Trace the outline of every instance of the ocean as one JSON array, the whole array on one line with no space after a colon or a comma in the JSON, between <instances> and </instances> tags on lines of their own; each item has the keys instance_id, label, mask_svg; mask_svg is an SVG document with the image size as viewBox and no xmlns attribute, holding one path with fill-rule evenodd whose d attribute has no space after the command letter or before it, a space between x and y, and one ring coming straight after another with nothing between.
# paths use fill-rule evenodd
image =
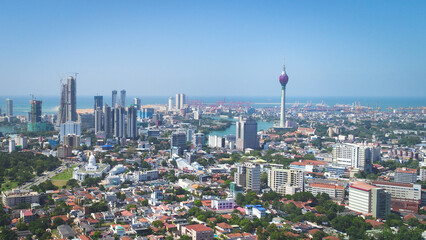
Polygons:
<instances>
[{"instance_id":1,"label":"ocean","mask_svg":"<svg viewBox=\"0 0 426 240\"><path fill-rule=\"evenodd\" d=\"M329 106L333 106L336 104L343 104L350 105L356 102L364 106L374 107L379 106L383 110L389 107L395 108L406 107L422 107L426 106L426 97L314 97L304 96L300 97L294 96L290 96L286 98L286 105L290 106L298 102L300 107L309 102L313 104L323 103ZM253 108L274 107L280 106L280 96L267 97L251 96L225 96L186 96L189 103L197 101L206 104L214 104L217 102L238 103L246 105L248 102ZM26 115L30 110L30 104L31 96L0 96L0 106L3 114L5 111L5 102L6 98L12 99L14 115ZM43 114L50 114L57 113L60 97L58 96L40 96L36 98L43 101L42 108ZM133 97L141 97L142 105L151 104L167 104L169 96L127 96L125 104L130 105L133 101ZM86 109L93 108L94 102L93 96L78 96L77 101L77 109ZM111 105L111 96L104 96L104 103Z\"/></svg>"}]
</instances>

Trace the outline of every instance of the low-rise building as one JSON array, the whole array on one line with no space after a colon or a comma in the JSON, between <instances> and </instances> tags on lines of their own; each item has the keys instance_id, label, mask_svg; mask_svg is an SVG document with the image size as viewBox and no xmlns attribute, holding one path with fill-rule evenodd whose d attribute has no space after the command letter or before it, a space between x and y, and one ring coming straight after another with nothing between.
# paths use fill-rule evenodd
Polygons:
<instances>
[{"instance_id":1,"label":"low-rise building","mask_svg":"<svg viewBox=\"0 0 426 240\"><path fill-rule=\"evenodd\" d=\"M213 229L210 228L201 224L195 224L193 225L187 225L182 227L181 232L182 235L187 235L191 237L192 239L193 240L213 240L214 238L214 233Z\"/></svg>"},{"instance_id":2,"label":"low-rise building","mask_svg":"<svg viewBox=\"0 0 426 240\"><path fill-rule=\"evenodd\" d=\"M310 192L315 196L319 193L325 193L329 195L331 199L340 201L344 201L345 191L344 187L336 184L316 183L310 183L309 188L306 190Z\"/></svg>"},{"instance_id":3,"label":"low-rise building","mask_svg":"<svg viewBox=\"0 0 426 240\"><path fill-rule=\"evenodd\" d=\"M40 195L40 194L36 192L32 192L28 190L18 190L16 189L14 190L2 192L2 201L4 206L7 206L12 208L20 203L30 204L35 203L39 203Z\"/></svg>"}]
</instances>

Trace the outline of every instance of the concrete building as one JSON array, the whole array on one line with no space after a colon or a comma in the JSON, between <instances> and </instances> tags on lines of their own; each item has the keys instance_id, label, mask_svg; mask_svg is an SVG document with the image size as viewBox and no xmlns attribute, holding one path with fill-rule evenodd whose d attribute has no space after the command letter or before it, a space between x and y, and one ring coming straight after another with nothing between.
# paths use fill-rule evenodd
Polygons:
<instances>
[{"instance_id":1,"label":"concrete building","mask_svg":"<svg viewBox=\"0 0 426 240\"><path fill-rule=\"evenodd\" d=\"M304 175L303 171L294 169L283 169L273 168L268 171L268 185L271 189L271 190L282 194L284 190L286 189L281 186L296 187L300 188L302 192L304 188Z\"/></svg>"},{"instance_id":2,"label":"concrete building","mask_svg":"<svg viewBox=\"0 0 426 240\"><path fill-rule=\"evenodd\" d=\"M375 218L385 218L390 213L391 205L391 194L381 188L362 182L352 182L349 187L349 209L358 212L365 214L371 214Z\"/></svg>"},{"instance_id":3,"label":"concrete building","mask_svg":"<svg viewBox=\"0 0 426 240\"><path fill-rule=\"evenodd\" d=\"M104 113L103 120L103 128L106 135L106 137L112 137L113 135L113 117L111 107L110 107L106 104L105 103L104 110L103 115Z\"/></svg>"},{"instance_id":4,"label":"concrete building","mask_svg":"<svg viewBox=\"0 0 426 240\"><path fill-rule=\"evenodd\" d=\"M256 164L247 163L243 165L239 165L237 168L237 172L234 173L234 180L237 185L244 188L248 191L260 192L260 165Z\"/></svg>"},{"instance_id":5,"label":"concrete building","mask_svg":"<svg viewBox=\"0 0 426 240\"><path fill-rule=\"evenodd\" d=\"M407 212L411 212L418 213L418 210L421 205L422 197L422 190L420 184L404 183L389 182L383 181L372 181L372 184L376 186L384 189L391 194L391 207L393 211Z\"/></svg>"},{"instance_id":6,"label":"concrete building","mask_svg":"<svg viewBox=\"0 0 426 240\"><path fill-rule=\"evenodd\" d=\"M12 208L20 203L30 204L35 203L39 203L40 195L40 194L36 192L32 192L28 190L20 190L14 189L16 190L6 191L2 192L2 201L3 205Z\"/></svg>"},{"instance_id":7,"label":"concrete building","mask_svg":"<svg viewBox=\"0 0 426 240\"><path fill-rule=\"evenodd\" d=\"M98 106L95 110L95 134L97 134L104 131L103 125L104 119L103 120L104 115L101 107ZM96 106L96 101L95 104Z\"/></svg>"},{"instance_id":8,"label":"concrete building","mask_svg":"<svg viewBox=\"0 0 426 240\"><path fill-rule=\"evenodd\" d=\"M208 142L209 147L214 148L223 148L225 147L225 143L226 139L224 137L220 137L215 135L209 135Z\"/></svg>"},{"instance_id":9,"label":"concrete building","mask_svg":"<svg viewBox=\"0 0 426 240\"><path fill-rule=\"evenodd\" d=\"M181 232L182 235L188 235L193 240L213 240L214 238L214 230L208 227L201 224L196 224L192 225L187 225L182 227Z\"/></svg>"},{"instance_id":10,"label":"concrete building","mask_svg":"<svg viewBox=\"0 0 426 240\"><path fill-rule=\"evenodd\" d=\"M259 149L259 143L257 135L257 124L256 120L249 118L244 120L241 116L236 124L236 147L238 150L243 151L247 148L256 149L254 150Z\"/></svg>"},{"instance_id":11,"label":"concrete building","mask_svg":"<svg viewBox=\"0 0 426 240\"><path fill-rule=\"evenodd\" d=\"M125 111L124 107L119 106L113 109L113 133L114 137L118 138L122 138L126 137L125 120Z\"/></svg>"},{"instance_id":12,"label":"concrete building","mask_svg":"<svg viewBox=\"0 0 426 240\"><path fill-rule=\"evenodd\" d=\"M206 136L202 133L197 133L193 135L192 140L192 144L196 147L200 147L200 148L204 147L205 137Z\"/></svg>"},{"instance_id":13,"label":"concrete building","mask_svg":"<svg viewBox=\"0 0 426 240\"><path fill-rule=\"evenodd\" d=\"M133 106L136 107L137 110L141 110L141 99L139 98L134 98L133 101Z\"/></svg>"},{"instance_id":14,"label":"concrete building","mask_svg":"<svg viewBox=\"0 0 426 240\"><path fill-rule=\"evenodd\" d=\"M70 146L74 149L79 147L81 143L81 136L79 135L73 134L69 134L66 136L64 136L63 145L66 146Z\"/></svg>"},{"instance_id":15,"label":"concrete building","mask_svg":"<svg viewBox=\"0 0 426 240\"><path fill-rule=\"evenodd\" d=\"M110 168L110 164L97 164L94 155L89 156L89 160L88 164L83 167L79 168L78 167L74 168L73 174L73 178L81 182L85 180L86 177L96 178L97 177L101 177L103 174L108 172Z\"/></svg>"},{"instance_id":16,"label":"concrete building","mask_svg":"<svg viewBox=\"0 0 426 240\"><path fill-rule=\"evenodd\" d=\"M171 148L175 147L178 148L179 153L180 155L183 154L183 150L186 149L187 144L186 139L186 134L184 133L173 133L171 136Z\"/></svg>"},{"instance_id":17,"label":"concrete building","mask_svg":"<svg viewBox=\"0 0 426 240\"><path fill-rule=\"evenodd\" d=\"M168 111L173 111L173 97L169 97L168 102Z\"/></svg>"},{"instance_id":18,"label":"concrete building","mask_svg":"<svg viewBox=\"0 0 426 240\"><path fill-rule=\"evenodd\" d=\"M371 147L363 145L344 143L338 143L333 146L332 154L333 158L333 163L336 165L341 166L358 168L368 173L372 171L372 158Z\"/></svg>"},{"instance_id":19,"label":"concrete building","mask_svg":"<svg viewBox=\"0 0 426 240\"><path fill-rule=\"evenodd\" d=\"M76 121L78 120L77 111L76 113L77 108L76 91L76 78L69 76L67 79L67 83L63 84L61 82L61 95L59 108L58 119L58 125L71 121Z\"/></svg>"},{"instance_id":20,"label":"concrete building","mask_svg":"<svg viewBox=\"0 0 426 240\"><path fill-rule=\"evenodd\" d=\"M212 209L217 210L226 210L233 209L235 205L234 203L234 199L233 198L230 198L226 199L215 199L211 201L211 205Z\"/></svg>"},{"instance_id":21,"label":"concrete building","mask_svg":"<svg viewBox=\"0 0 426 240\"><path fill-rule=\"evenodd\" d=\"M336 184L316 183L310 183L308 188L306 190L310 192L315 196L320 193L325 193L329 195L332 200L343 201L345 196L345 188L342 186Z\"/></svg>"},{"instance_id":22,"label":"concrete building","mask_svg":"<svg viewBox=\"0 0 426 240\"><path fill-rule=\"evenodd\" d=\"M13 116L13 100L8 98L6 100L6 116Z\"/></svg>"},{"instance_id":23,"label":"concrete building","mask_svg":"<svg viewBox=\"0 0 426 240\"><path fill-rule=\"evenodd\" d=\"M417 181L417 169L406 168L404 167L402 168L397 168L395 171L394 182L403 183L416 183Z\"/></svg>"},{"instance_id":24,"label":"concrete building","mask_svg":"<svg viewBox=\"0 0 426 240\"><path fill-rule=\"evenodd\" d=\"M81 135L81 123L77 122L69 121L60 125L60 139L63 143L64 139L64 137L70 135Z\"/></svg>"},{"instance_id":25,"label":"concrete building","mask_svg":"<svg viewBox=\"0 0 426 240\"><path fill-rule=\"evenodd\" d=\"M16 145L15 144L15 140L11 139L9 141L9 150L8 148L10 154L12 152L15 151Z\"/></svg>"},{"instance_id":26,"label":"concrete building","mask_svg":"<svg viewBox=\"0 0 426 240\"><path fill-rule=\"evenodd\" d=\"M265 216L266 216L266 209L261 205L246 205L244 208L246 214L250 216L254 216L258 218L259 219Z\"/></svg>"},{"instance_id":27,"label":"concrete building","mask_svg":"<svg viewBox=\"0 0 426 240\"><path fill-rule=\"evenodd\" d=\"M135 139L138 137L137 130L137 108L135 107L128 107L127 112L127 137L131 139Z\"/></svg>"}]
</instances>

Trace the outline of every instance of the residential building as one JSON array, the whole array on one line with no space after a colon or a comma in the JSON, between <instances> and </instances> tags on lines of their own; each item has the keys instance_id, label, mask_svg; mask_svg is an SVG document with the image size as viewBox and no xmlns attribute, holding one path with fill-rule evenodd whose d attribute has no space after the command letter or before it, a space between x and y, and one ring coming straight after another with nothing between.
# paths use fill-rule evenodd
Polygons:
<instances>
[{"instance_id":1,"label":"residential building","mask_svg":"<svg viewBox=\"0 0 426 240\"><path fill-rule=\"evenodd\" d=\"M126 107L126 89L125 91L124 89L120 91L120 106L124 108Z\"/></svg>"},{"instance_id":2,"label":"residential building","mask_svg":"<svg viewBox=\"0 0 426 240\"><path fill-rule=\"evenodd\" d=\"M307 187L307 191L311 192L314 196L320 193L325 193L329 195L332 200L343 201L345 196L345 188L342 186L336 184L316 183L310 183L308 189Z\"/></svg>"},{"instance_id":3,"label":"residential building","mask_svg":"<svg viewBox=\"0 0 426 240\"><path fill-rule=\"evenodd\" d=\"M77 108L76 95L76 78L69 76L67 79L67 83L61 84L61 95L59 108L58 119L58 125L71 121L76 121L78 120L77 111L76 113Z\"/></svg>"},{"instance_id":4,"label":"residential building","mask_svg":"<svg viewBox=\"0 0 426 240\"><path fill-rule=\"evenodd\" d=\"M239 186L244 188L248 191L260 192L260 165L257 164L247 163L239 166L238 165L237 170L234 174L235 183Z\"/></svg>"},{"instance_id":5,"label":"residential building","mask_svg":"<svg viewBox=\"0 0 426 240\"><path fill-rule=\"evenodd\" d=\"M13 116L13 100L8 98L7 100L6 98L6 116Z\"/></svg>"},{"instance_id":6,"label":"residential building","mask_svg":"<svg viewBox=\"0 0 426 240\"><path fill-rule=\"evenodd\" d=\"M135 107L128 107L127 112L127 137L131 139L135 139L138 137L137 130L137 108Z\"/></svg>"},{"instance_id":7,"label":"residential building","mask_svg":"<svg viewBox=\"0 0 426 240\"><path fill-rule=\"evenodd\" d=\"M186 235L190 236L192 240L213 240L214 238L214 230L208 227L201 224L195 224L193 225L187 225L182 227L181 232L182 235Z\"/></svg>"},{"instance_id":8,"label":"residential building","mask_svg":"<svg viewBox=\"0 0 426 240\"><path fill-rule=\"evenodd\" d=\"M359 168L359 169L367 172L371 172L372 168L372 151L371 153L372 148L370 146L354 144L344 143L339 143L334 145L332 150L333 162L335 165L348 167Z\"/></svg>"},{"instance_id":9,"label":"residential building","mask_svg":"<svg viewBox=\"0 0 426 240\"><path fill-rule=\"evenodd\" d=\"M228 210L233 209L235 205L234 203L234 199L233 198L229 198L227 199L215 199L211 201L211 208L215 210Z\"/></svg>"},{"instance_id":10,"label":"residential building","mask_svg":"<svg viewBox=\"0 0 426 240\"><path fill-rule=\"evenodd\" d=\"M285 191L285 188L279 188L282 186L296 187L300 188L302 192L304 188L304 175L303 171L295 169L283 169L273 168L268 171L268 185L271 189L271 190L276 192L283 193L285 193L281 191Z\"/></svg>"},{"instance_id":11,"label":"residential building","mask_svg":"<svg viewBox=\"0 0 426 240\"><path fill-rule=\"evenodd\" d=\"M28 190L19 190L15 189L15 190L8 191L4 191L0 194L2 194L2 201L3 205L12 208L20 203L30 204L35 203L39 203L40 195L40 194L36 192L32 192Z\"/></svg>"},{"instance_id":12,"label":"residential building","mask_svg":"<svg viewBox=\"0 0 426 240\"><path fill-rule=\"evenodd\" d=\"M95 112L98 108L101 108L102 110L103 104L103 96L94 96L94 108Z\"/></svg>"},{"instance_id":13,"label":"residential building","mask_svg":"<svg viewBox=\"0 0 426 240\"><path fill-rule=\"evenodd\" d=\"M113 90L112 93L112 100L111 107L114 108L116 107L117 103L117 90Z\"/></svg>"}]
</instances>

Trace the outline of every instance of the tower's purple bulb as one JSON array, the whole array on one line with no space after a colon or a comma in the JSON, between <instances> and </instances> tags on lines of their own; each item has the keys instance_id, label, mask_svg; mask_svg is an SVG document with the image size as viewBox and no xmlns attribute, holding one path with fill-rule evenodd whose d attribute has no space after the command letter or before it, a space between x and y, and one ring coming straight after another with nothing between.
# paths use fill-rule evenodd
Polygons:
<instances>
[{"instance_id":1,"label":"tower's purple bulb","mask_svg":"<svg viewBox=\"0 0 426 240\"><path fill-rule=\"evenodd\" d=\"M284 65L282 74L280 75L279 80L280 84L284 87L288 82L289 78L287 74L286 73L285 69L285 65Z\"/></svg>"}]
</instances>

